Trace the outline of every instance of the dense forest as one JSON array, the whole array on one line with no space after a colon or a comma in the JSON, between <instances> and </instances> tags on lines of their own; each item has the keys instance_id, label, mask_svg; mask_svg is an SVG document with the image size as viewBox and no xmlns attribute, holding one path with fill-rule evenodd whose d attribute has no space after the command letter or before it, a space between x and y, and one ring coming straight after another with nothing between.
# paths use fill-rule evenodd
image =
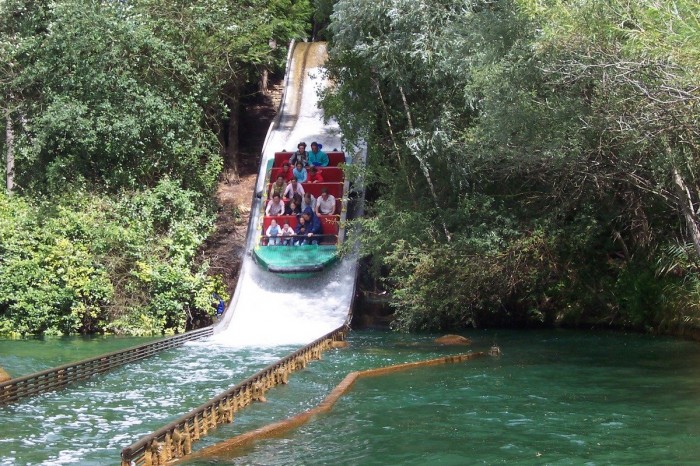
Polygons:
<instances>
[{"instance_id":1,"label":"dense forest","mask_svg":"<svg viewBox=\"0 0 700 466\"><path fill-rule=\"evenodd\" d=\"M186 1L10 0L0 2L0 100L5 188L0 196L0 334L15 334L116 332L133 334L180 330L209 316L213 291L225 296L220 278L208 272L210 265L195 254L212 229L215 209L211 197L223 167L234 174L237 166L240 98L255 89L261 77L285 64L286 48L274 46L307 36L315 8L309 0Z\"/></svg>"},{"instance_id":2,"label":"dense forest","mask_svg":"<svg viewBox=\"0 0 700 466\"><path fill-rule=\"evenodd\" d=\"M329 26L333 35L329 76L338 84L325 98L326 113L337 118L347 139L368 142L371 213L364 221L364 244L380 286L391 293L396 327L409 330L491 325L598 325L673 332L698 326L700 300L698 211L700 207L700 9L697 1L557 0L338 0Z\"/></svg>"},{"instance_id":3,"label":"dense forest","mask_svg":"<svg viewBox=\"0 0 700 466\"><path fill-rule=\"evenodd\" d=\"M700 18L696 1L554 0L342 0L152 1L6 0L0 4L0 141L6 177L0 200L0 334L180 331L211 312L211 293L224 293L221 281L196 254L213 227L212 193L223 168L236 172L240 97L255 90L262 77L281 68L290 38L317 38L330 40L329 78L335 83L323 98L325 114L338 120L347 141L367 143L368 216L360 220L367 273L362 286L389 293L397 330L419 330L494 325L599 325L668 332L700 327L700 229L697 222L700 205Z\"/></svg>"}]
</instances>

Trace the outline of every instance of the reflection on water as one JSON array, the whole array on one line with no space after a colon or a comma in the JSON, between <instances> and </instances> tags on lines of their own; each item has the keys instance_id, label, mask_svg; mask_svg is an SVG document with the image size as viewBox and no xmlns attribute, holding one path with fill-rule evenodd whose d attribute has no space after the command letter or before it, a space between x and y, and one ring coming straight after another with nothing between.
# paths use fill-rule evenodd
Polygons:
<instances>
[{"instance_id":1,"label":"reflection on water","mask_svg":"<svg viewBox=\"0 0 700 466\"><path fill-rule=\"evenodd\" d=\"M474 341L473 350L488 349L495 337L504 355L360 380L330 413L280 437L260 442L231 457L192 461L188 464L348 464L352 465L439 464L697 464L700 444L700 344L650 336L564 331L475 331L468 334ZM297 348L293 346L254 349L228 348L203 342L172 350L70 388L0 409L0 464L73 464L90 465L119 464L119 450ZM239 412L233 425L221 426L195 446L201 447L313 407L349 372L463 352L465 347L439 347L431 343L433 336L408 336L376 332L352 332L350 349L333 350L290 378L290 384L268 391L267 402ZM2 343L3 352L18 344L22 358L31 358L31 352L18 341ZM74 341L52 340L56 351ZM43 353L51 350L44 344L37 346Z\"/></svg>"},{"instance_id":2,"label":"reflection on water","mask_svg":"<svg viewBox=\"0 0 700 466\"><path fill-rule=\"evenodd\" d=\"M156 340L158 338L150 337L80 336L81 337L43 337L20 339L0 339L0 367L4 367L13 377L19 377L62 365L143 344Z\"/></svg>"}]
</instances>

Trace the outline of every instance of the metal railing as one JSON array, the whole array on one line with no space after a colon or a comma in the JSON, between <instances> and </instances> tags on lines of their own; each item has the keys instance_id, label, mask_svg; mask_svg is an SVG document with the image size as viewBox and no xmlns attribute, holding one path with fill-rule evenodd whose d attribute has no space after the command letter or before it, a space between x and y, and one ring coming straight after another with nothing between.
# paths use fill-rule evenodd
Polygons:
<instances>
[{"instance_id":1,"label":"metal railing","mask_svg":"<svg viewBox=\"0 0 700 466\"><path fill-rule=\"evenodd\" d=\"M260 238L260 246L294 246L300 244L310 244L314 241L321 245L335 245L337 242L338 235L332 234L314 234L311 236L294 234L296 235L286 235L270 236L262 235Z\"/></svg>"},{"instance_id":2,"label":"metal railing","mask_svg":"<svg viewBox=\"0 0 700 466\"><path fill-rule=\"evenodd\" d=\"M96 374L103 373L120 366L149 357L161 351L177 347L188 341L195 340L213 335L213 327L208 327L165 338L157 341L102 355L92 358L60 366L0 383L0 406L9 404L25 398L61 389L72 383L85 380Z\"/></svg>"},{"instance_id":3,"label":"metal railing","mask_svg":"<svg viewBox=\"0 0 700 466\"><path fill-rule=\"evenodd\" d=\"M287 383L289 374L297 370L305 368L309 361L321 359L322 352L333 347L335 341L343 341L350 328L346 324L318 339L257 373L153 433L145 436L135 443L123 449L121 454L122 466L163 465L174 459L182 457L191 453L193 443L221 424L233 422L234 414L254 401L265 401L264 395L266 391L277 385Z\"/></svg>"}]
</instances>

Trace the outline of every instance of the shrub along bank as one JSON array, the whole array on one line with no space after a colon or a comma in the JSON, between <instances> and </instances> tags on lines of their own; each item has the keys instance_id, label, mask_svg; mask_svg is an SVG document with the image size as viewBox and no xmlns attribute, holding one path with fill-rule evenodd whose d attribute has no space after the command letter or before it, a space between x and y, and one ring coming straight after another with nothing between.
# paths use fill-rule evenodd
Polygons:
<instances>
[{"instance_id":1,"label":"shrub along bank","mask_svg":"<svg viewBox=\"0 0 700 466\"><path fill-rule=\"evenodd\" d=\"M181 188L178 183L165 179L153 188L111 196L77 192L54 199L30 201L0 194L0 333L13 335L86 333L105 332L140 334L181 331L196 322L205 323L212 312L211 293L225 294L219 280L207 275L208 264L194 265L195 252L212 227L212 214L202 207L201 195Z\"/></svg>"}]
</instances>

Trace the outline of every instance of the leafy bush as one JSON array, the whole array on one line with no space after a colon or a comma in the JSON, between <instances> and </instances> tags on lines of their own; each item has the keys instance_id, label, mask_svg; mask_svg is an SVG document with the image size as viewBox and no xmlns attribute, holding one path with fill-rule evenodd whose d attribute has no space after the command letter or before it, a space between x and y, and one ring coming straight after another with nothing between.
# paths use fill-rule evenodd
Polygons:
<instances>
[{"instance_id":1,"label":"leafy bush","mask_svg":"<svg viewBox=\"0 0 700 466\"><path fill-rule=\"evenodd\" d=\"M75 192L60 199L31 204L19 197L0 196L0 333L20 334L112 332L138 334L182 331L198 322L202 325L213 312L210 295L215 291L223 295L221 280L207 275L207 264L194 268L194 254L212 227L212 216L199 194L182 189L177 182L165 179L152 189L110 197Z\"/></svg>"}]
</instances>

